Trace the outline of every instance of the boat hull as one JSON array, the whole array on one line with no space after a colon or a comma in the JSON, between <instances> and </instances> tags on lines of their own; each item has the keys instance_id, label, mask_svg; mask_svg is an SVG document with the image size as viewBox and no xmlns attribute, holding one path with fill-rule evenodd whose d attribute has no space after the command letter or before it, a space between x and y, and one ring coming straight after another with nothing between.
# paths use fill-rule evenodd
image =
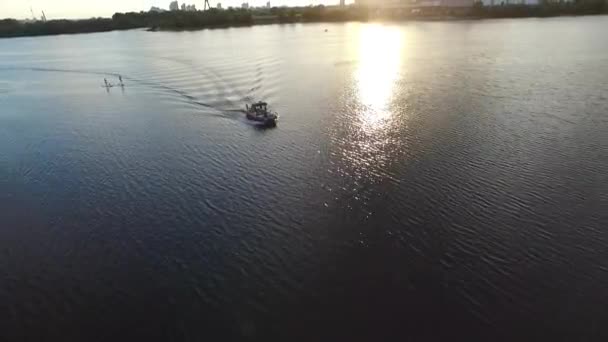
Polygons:
<instances>
[{"instance_id":1,"label":"boat hull","mask_svg":"<svg viewBox=\"0 0 608 342\"><path fill-rule=\"evenodd\" d=\"M262 117L254 115L247 113L246 117L249 120L256 123L257 125L261 125L265 126L270 127L276 126L278 118L276 116Z\"/></svg>"}]
</instances>

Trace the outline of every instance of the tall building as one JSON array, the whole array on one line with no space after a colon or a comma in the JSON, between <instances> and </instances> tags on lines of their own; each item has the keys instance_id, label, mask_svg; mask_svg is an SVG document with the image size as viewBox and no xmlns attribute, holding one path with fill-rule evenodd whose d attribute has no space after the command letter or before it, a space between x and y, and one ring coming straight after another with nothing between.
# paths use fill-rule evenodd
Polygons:
<instances>
[{"instance_id":1,"label":"tall building","mask_svg":"<svg viewBox=\"0 0 608 342\"><path fill-rule=\"evenodd\" d=\"M222 4L221 3L217 3L217 7L216 5L217 9L222 9Z\"/></svg>"},{"instance_id":2,"label":"tall building","mask_svg":"<svg viewBox=\"0 0 608 342\"><path fill-rule=\"evenodd\" d=\"M184 3L181 4L181 9L182 11L186 11L186 4Z\"/></svg>"},{"instance_id":3,"label":"tall building","mask_svg":"<svg viewBox=\"0 0 608 342\"><path fill-rule=\"evenodd\" d=\"M179 6L178 1L172 1L169 6L169 8L171 11L175 11L179 10Z\"/></svg>"},{"instance_id":4,"label":"tall building","mask_svg":"<svg viewBox=\"0 0 608 342\"><path fill-rule=\"evenodd\" d=\"M241 8L243 9L247 9L249 8L249 4L246 2L245 2L241 4Z\"/></svg>"},{"instance_id":5,"label":"tall building","mask_svg":"<svg viewBox=\"0 0 608 342\"><path fill-rule=\"evenodd\" d=\"M345 0L340 0L340 6L343 7L345 6Z\"/></svg>"},{"instance_id":6,"label":"tall building","mask_svg":"<svg viewBox=\"0 0 608 342\"><path fill-rule=\"evenodd\" d=\"M266 4L266 8L270 8L271 6L271 4L269 0Z\"/></svg>"}]
</instances>

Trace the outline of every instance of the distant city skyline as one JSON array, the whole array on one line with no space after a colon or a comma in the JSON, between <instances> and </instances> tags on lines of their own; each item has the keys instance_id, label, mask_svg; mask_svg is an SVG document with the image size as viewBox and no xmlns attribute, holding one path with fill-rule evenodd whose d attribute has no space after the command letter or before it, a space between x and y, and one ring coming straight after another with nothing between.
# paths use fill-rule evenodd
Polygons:
<instances>
[{"instance_id":1,"label":"distant city skyline","mask_svg":"<svg viewBox=\"0 0 608 342\"><path fill-rule=\"evenodd\" d=\"M43 10L49 20L65 18L72 19L98 17L110 17L117 12L132 12L147 11L152 7L156 7L169 10L170 0L158 1L160 0L99 0L93 1L71 0L22 0L20 1L0 1L0 18L29 19L32 17L30 10L31 7L36 17L40 18ZM341 0L275 0L271 2L271 6L301 6L310 4L315 5L321 4L326 5L338 5ZM222 8L235 7L240 7L244 0L222 0ZM268 0L248 0L249 7L265 7ZM196 9L202 9L204 0L187 0L183 3L196 5ZM354 0L346 0L346 4L354 2ZM210 1L214 7L217 1ZM179 1L180 7L183 1Z\"/></svg>"}]
</instances>

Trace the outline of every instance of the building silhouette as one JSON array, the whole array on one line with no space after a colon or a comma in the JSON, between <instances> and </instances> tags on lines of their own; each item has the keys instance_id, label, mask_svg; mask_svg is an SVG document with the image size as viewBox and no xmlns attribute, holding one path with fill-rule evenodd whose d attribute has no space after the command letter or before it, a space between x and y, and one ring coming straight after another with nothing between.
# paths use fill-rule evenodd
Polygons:
<instances>
[{"instance_id":1,"label":"building silhouette","mask_svg":"<svg viewBox=\"0 0 608 342\"><path fill-rule=\"evenodd\" d=\"M355 5L360 6L387 10L396 9L412 9L419 8L442 7L472 7L476 0L355 0Z\"/></svg>"},{"instance_id":2,"label":"building silhouette","mask_svg":"<svg viewBox=\"0 0 608 342\"><path fill-rule=\"evenodd\" d=\"M453 9L472 7L476 2L480 2L485 6L521 5L534 6L540 5L543 0L355 0L355 5L383 10L404 10L430 8L436 7L455 8ZM577 1L575 0L545 0L549 2L560 2L567 3ZM340 5L343 6L345 0L340 0Z\"/></svg>"},{"instance_id":3,"label":"building silhouette","mask_svg":"<svg viewBox=\"0 0 608 342\"><path fill-rule=\"evenodd\" d=\"M178 1L172 1L169 6L169 8L171 11L175 11L179 10L179 6Z\"/></svg>"}]
</instances>

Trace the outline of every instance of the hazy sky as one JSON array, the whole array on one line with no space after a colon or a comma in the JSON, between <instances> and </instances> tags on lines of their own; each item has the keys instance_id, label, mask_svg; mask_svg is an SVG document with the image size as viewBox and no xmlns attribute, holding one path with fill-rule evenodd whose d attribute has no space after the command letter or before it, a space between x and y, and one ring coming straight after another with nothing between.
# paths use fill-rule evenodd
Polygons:
<instances>
[{"instance_id":1,"label":"hazy sky","mask_svg":"<svg viewBox=\"0 0 608 342\"><path fill-rule=\"evenodd\" d=\"M42 10L44 10L48 19L66 18L85 18L101 16L104 17L109 17L116 12L121 12L149 10L151 6L155 6L168 9L170 0L165 0L161 1L155 0L0 0L0 18L11 18L22 19L31 17L30 5L38 18ZM338 4L339 0L271 0L271 5L297 5L320 4ZM247 0L208 0L214 6L220 1L224 7L231 6L238 6ZM199 8L203 9L203 0L186 0L187 5L193 3ZM267 0L249 0L250 6L260 6L266 3ZM181 6L182 1L178 0Z\"/></svg>"}]
</instances>

